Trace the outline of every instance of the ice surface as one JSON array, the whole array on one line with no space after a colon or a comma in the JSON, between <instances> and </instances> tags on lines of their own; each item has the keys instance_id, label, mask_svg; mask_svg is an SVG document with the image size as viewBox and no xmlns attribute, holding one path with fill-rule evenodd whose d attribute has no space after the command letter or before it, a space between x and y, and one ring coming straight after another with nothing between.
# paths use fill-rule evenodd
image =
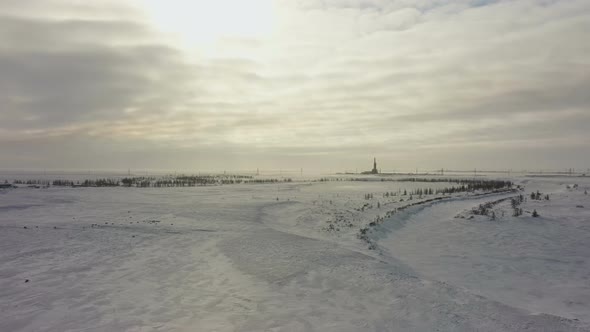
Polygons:
<instances>
[{"instance_id":1,"label":"ice surface","mask_svg":"<svg viewBox=\"0 0 590 332\"><path fill-rule=\"evenodd\" d=\"M396 197L383 198L382 193L416 185L419 189L429 185L388 182L330 182L220 186L187 188L24 188L0 190L0 331L524 331L587 331L590 324L590 212L590 196L583 195L590 182L582 178L523 178L516 181L525 186L525 195L537 190L550 194L550 201L528 201L523 204L524 216L511 217L509 204L496 205L497 217L454 218L480 203L516 195L512 193L481 196L459 194L448 200L412 207L371 228L369 236L377 248L369 250L366 242L357 237L359 230L389 210L405 205ZM541 214L540 219L529 216L533 208ZM579 183L578 189L567 189L565 185ZM365 200L364 193L374 193L373 199ZM369 202L372 208L359 209Z\"/></svg>"}]
</instances>

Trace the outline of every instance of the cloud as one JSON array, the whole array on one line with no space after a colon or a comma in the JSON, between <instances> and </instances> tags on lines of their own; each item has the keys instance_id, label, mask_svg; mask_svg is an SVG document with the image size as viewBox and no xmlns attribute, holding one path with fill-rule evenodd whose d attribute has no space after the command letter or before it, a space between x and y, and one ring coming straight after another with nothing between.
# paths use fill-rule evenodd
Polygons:
<instances>
[{"instance_id":1,"label":"cloud","mask_svg":"<svg viewBox=\"0 0 590 332\"><path fill-rule=\"evenodd\" d=\"M297 156L321 169L348 162L377 154L382 160L413 168L416 162L439 165L459 160L476 165L485 154L477 149L508 153L518 159L518 151L544 148L547 164L555 164L549 151L579 153L579 145L590 140L587 128L590 84L590 45L584 33L590 29L590 4L583 0L464 1L362 0L330 1L311 0L274 2L275 24L272 33L259 38L227 36L208 45L187 45L171 38L143 12L141 2L124 5L117 2L93 4L53 1L8 1L0 5L0 101L0 138L4 150L21 156L0 156L0 162L17 167L34 156L36 164L66 167L82 151L100 150L101 158L85 157L86 162L122 167L121 154L145 161L150 156L178 156L178 164L218 166L231 159L236 168L264 163L272 168L293 162ZM425 158L438 148L450 151L441 161ZM68 146L57 161L51 153ZM590 162L572 154L569 159L577 163ZM160 167L169 167L175 163L169 160ZM509 161L526 165L526 159ZM158 161L150 161L150 167L158 167Z\"/></svg>"}]
</instances>

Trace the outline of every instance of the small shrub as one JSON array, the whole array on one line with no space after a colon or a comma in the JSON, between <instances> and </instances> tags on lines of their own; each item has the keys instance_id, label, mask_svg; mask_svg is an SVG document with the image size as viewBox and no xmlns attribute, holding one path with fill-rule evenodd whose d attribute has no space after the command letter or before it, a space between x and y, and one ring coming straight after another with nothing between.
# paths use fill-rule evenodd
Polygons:
<instances>
[{"instance_id":1,"label":"small shrub","mask_svg":"<svg viewBox=\"0 0 590 332\"><path fill-rule=\"evenodd\" d=\"M532 217L539 217L540 216L536 210L537 209L535 209L532 214Z\"/></svg>"}]
</instances>

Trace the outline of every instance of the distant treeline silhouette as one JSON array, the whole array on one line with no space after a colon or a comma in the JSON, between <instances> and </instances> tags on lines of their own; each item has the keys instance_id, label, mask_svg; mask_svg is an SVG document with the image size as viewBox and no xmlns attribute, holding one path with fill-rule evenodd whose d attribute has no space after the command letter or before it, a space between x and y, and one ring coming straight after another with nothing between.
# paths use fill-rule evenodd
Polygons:
<instances>
[{"instance_id":1,"label":"distant treeline silhouette","mask_svg":"<svg viewBox=\"0 0 590 332\"><path fill-rule=\"evenodd\" d=\"M34 179L30 180L15 180L14 179L13 184L32 185L37 185L46 186L50 185L51 181L49 180Z\"/></svg>"},{"instance_id":2,"label":"distant treeline silhouette","mask_svg":"<svg viewBox=\"0 0 590 332\"><path fill-rule=\"evenodd\" d=\"M66 179L46 180L37 179L23 180L14 180L12 184L49 186L96 187L140 187L144 188L151 187L189 187L215 185L244 184L261 184L293 182L292 178L257 178L247 175L172 175L159 178L143 176L135 177L91 179L76 181ZM446 188L438 189L427 188L414 190L406 194L415 195L448 194L478 190L489 191L513 187L513 183L509 181L497 180L473 179L443 178L412 178L390 179L383 178L377 181L386 182L418 182L433 183L437 182L456 183L460 185ZM375 181L368 178L347 178L326 177L304 182L358 181L362 182Z\"/></svg>"},{"instance_id":3,"label":"distant treeline silhouette","mask_svg":"<svg viewBox=\"0 0 590 332\"><path fill-rule=\"evenodd\" d=\"M167 176L162 178L148 177L128 177L117 179L110 178L96 179L88 179L81 181L76 181L60 179L51 181L29 180L25 181L21 180L15 180L14 184L33 184L49 186L50 184L54 186L89 187L138 187L142 188L155 187L189 187L219 185L238 184L260 184L271 183L292 182L292 178L287 178L281 179L273 178L255 179L251 176L239 175L198 175L196 176L180 175L178 176Z\"/></svg>"}]
</instances>

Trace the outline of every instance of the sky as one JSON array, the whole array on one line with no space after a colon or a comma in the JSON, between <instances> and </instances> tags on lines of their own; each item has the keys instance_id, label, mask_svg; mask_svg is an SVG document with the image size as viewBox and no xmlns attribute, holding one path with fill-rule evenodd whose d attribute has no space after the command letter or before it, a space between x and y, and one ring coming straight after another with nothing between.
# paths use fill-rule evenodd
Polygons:
<instances>
[{"instance_id":1,"label":"sky","mask_svg":"<svg viewBox=\"0 0 590 332\"><path fill-rule=\"evenodd\" d=\"M374 156L382 170L445 169L590 169L590 0L201 0L85 1L63 0L2 0L0 6L0 169L115 169L208 170L295 169L334 171L371 169Z\"/></svg>"}]
</instances>

